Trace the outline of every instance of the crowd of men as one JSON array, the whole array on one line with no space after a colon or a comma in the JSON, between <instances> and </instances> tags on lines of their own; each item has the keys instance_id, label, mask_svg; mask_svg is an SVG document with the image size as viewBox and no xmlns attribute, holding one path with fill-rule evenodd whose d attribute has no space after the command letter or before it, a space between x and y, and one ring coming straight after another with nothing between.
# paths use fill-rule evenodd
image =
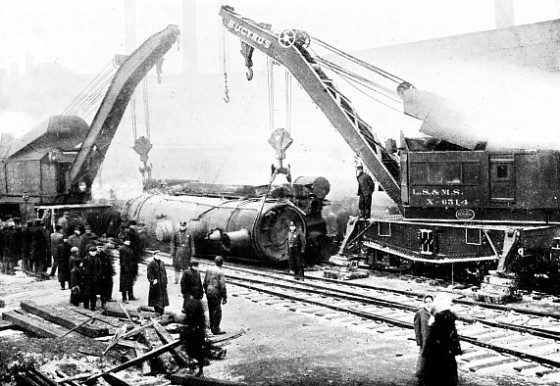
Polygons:
<instances>
[{"instance_id":1,"label":"crowd of men","mask_svg":"<svg viewBox=\"0 0 560 386\"><path fill-rule=\"evenodd\" d=\"M133 288L138 272L138 264L142 257L142 245L134 222L124 223L116 237L100 237L93 232L91 226L83 219L71 218L69 212L66 212L58 219L54 228L49 229L41 220L31 220L24 223L17 217L10 217L0 223L0 274L14 275L17 265L24 273L47 277L57 277L61 290L71 289L70 302L77 306L81 303L84 308L95 310L98 298L104 308L107 302L112 301L114 268L112 255L108 249L114 248L119 240L123 245L119 249L121 270L119 291L122 293L123 301L134 300Z\"/></svg>"}]
</instances>

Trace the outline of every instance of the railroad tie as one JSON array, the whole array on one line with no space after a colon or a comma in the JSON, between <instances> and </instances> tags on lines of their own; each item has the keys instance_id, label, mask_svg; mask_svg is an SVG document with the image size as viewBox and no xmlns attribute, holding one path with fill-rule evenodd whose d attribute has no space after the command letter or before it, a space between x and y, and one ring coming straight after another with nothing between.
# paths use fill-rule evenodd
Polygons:
<instances>
[{"instance_id":1,"label":"railroad tie","mask_svg":"<svg viewBox=\"0 0 560 386\"><path fill-rule=\"evenodd\" d=\"M492 358L479 364L469 365L469 370L473 372L475 372L482 369L487 369L485 368L500 366L504 364L516 362L518 361L518 359L513 357L500 356L498 357Z\"/></svg>"},{"instance_id":2,"label":"railroad tie","mask_svg":"<svg viewBox=\"0 0 560 386\"><path fill-rule=\"evenodd\" d=\"M478 350L471 353L467 354L461 356L461 360L465 362L473 362L493 357L495 357L500 354L497 354L497 353L484 350Z\"/></svg>"},{"instance_id":3,"label":"railroad tie","mask_svg":"<svg viewBox=\"0 0 560 386\"><path fill-rule=\"evenodd\" d=\"M523 362L518 365L514 366L514 370L518 371L519 372L530 369L533 369L540 366L538 363L532 362Z\"/></svg>"}]
</instances>

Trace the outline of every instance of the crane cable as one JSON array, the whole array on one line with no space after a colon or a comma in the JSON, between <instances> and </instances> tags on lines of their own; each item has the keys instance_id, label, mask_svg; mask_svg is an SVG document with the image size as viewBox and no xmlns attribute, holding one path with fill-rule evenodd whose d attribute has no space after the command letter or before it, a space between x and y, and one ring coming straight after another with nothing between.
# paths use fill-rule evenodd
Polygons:
<instances>
[{"instance_id":1,"label":"crane cable","mask_svg":"<svg viewBox=\"0 0 560 386\"><path fill-rule=\"evenodd\" d=\"M274 116L274 71L273 67L272 58L267 57L267 68L268 90L268 95L269 117L269 124L271 134L275 130L274 125L275 127Z\"/></svg>"},{"instance_id":2,"label":"crane cable","mask_svg":"<svg viewBox=\"0 0 560 386\"><path fill-rule=\"evenodd\" d=\"M222 32L222 52L223 64L224 86L224 95L223 99L225 103L229 103L230 101L228 85L228 80L226 62L226 55L227 57L225 38L225 28L221 28Z\"/></svg>"},{"instance_id":3,"label":"crane cable","mask_svg":"<svg viewBox=\"0 0 560 386\"><path fill-rule=\"evenodd\" d=\"M146 132L146 137L149 141L150 137L150 121L149 106L149 102L148 83L147 76L145 76L143 80L143 94L144 112L144 116Z\"/></svg>"},{"instance_id":4,"label":"crane cable","mask_svg":"<svg viewBox=\"0 0 560 386\"><path fill-rule=\"evenodd\" d=\"M373 65L351 55L341 50L336 48L325 42L317 38L313 37L313 41L317 42L319 45L332 52L337 54L342 57L359 65L362 67L374 72L381 76L394 82L399 84L405 82L405 80L380 68Z\"/></svg>"}]
</instances>

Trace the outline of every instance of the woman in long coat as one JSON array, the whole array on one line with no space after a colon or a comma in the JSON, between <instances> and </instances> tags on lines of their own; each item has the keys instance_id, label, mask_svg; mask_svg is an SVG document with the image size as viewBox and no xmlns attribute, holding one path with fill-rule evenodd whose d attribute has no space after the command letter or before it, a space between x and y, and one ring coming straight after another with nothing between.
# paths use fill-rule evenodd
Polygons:
<instances>
[{"instance_id":1,"label":"woman in long coat","mask_svg":"<svg viewBox=\"0 0 560 386\"><path fill-rule=\"evenodd\" d=\"M148 298L148 306L154 307L155 311L160 314L163 314L165 307L169 305L169 301L167 289L168 280L167 279L167 275L164 263L160 259L158 253L155 253L152 261L147 265L147 277L150 284Z\"/></svg>"},{"instance_id":2,"label":"woman in long coat","mask_svg":"<svg viewBox=\"0 0 560 386\"><path fill-rule=\"evenodd\" d=\"M455 356L462 354L458 334L455 325L456 316L450 309L451 304L450 300L444 297L436 297L432 307L432 312L433 316L430 320L431 325L428 334L422 353L424 360L423 366L419 370L420 374L425 381L426 385L456 386L458 382L457 364Z\"/></svg>"}]
</instances>

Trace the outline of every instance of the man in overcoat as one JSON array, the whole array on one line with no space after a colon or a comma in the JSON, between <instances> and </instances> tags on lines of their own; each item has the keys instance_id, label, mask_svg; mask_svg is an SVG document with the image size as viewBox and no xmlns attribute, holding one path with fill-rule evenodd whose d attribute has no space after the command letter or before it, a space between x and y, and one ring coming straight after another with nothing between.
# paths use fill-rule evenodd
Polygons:
<instances>
[{"instance_id":1,"label":"man in overcoat","mask_svg":"<svg viewBox=\"0 0 560 386\"><path fill-rule=\"evenodd\" d=\"M128 303L128 300L137 300L133 295L133 286L138 273L138 265L132 249L130 246L130 240L124 240L124 245L119 249L120 271L120 291L122 295L122 299L124 303Z\"/></svg>"},{"instance_id":2,"label":"man in overcoat","mask_svg":"<svg viewBox=\"0 0 560 386\"><path fill-rule=\"evenodd\" d=\"M96 309L97 295L100 291L100 285L102 278L102 264L97 252L97 247L90 247L88 254L83 260L83 277L84 285L83 296L84 308L88 308L88 304L91 311Z\"/></svg>"},{"instance_id":3,"label":"man in overcoat","mask_svg":"<svg viewBox=\"0 0 560 386\"><path fill-rule=\"evenodd\" d=\"M154 307L155 312L161 315L164 311L164 308L169 305L169 301L167 289L167 285L168 283L165 265L161 260L158 251L153 255L153 260L147 265L147 276L149 283L148 306Z\"/></svg>"},{"instance_id":4,"label":"man in overcoat","mask_svg":"<svg viewBox=\"0 0 560 386\"><path fill-rule=\"evenodd\" d=\"M69 282L71 278L71 264L70 260L71 254L71 246L68 242L68 236L63 236L62 241L57 245L56 254L56 263L58 267L58 280L60 283L62 291L66 288L65 286L66 282ZM71 288L70 283L68 288Z\"/></svg>"},{"instance_id":5,"label":"man in overcoat","mask_svg":"<svg viewBox=\"0 0 560 386\"><path fill-rule=\"evenodd\" d=\"M101 280L99 286L99 291L102 308L105 308L108 301L112 301L113 281L113 277L115 274L115 270L113 264L112 258L105 250L104 246L102 242L97 242L96 245L97 251L101 264L102 273Z\"/></svg>"},{"instance_id":6,"label":"man in overcoat","mask_svg":"<svg viewBox=\"0 0 560 386\"><path fill-rule=\"evenodd\" d=\"M417 346L419 347L419 355L417 363L417 370L416 375L418 379L418 386L422 386L426 385L424 367L425 367L423 354L422 355L428 335L430 327L429 322L431 316L431 311L433 300L433 295L426 295L423 299L423 306L415 313L414 322L414 327Z\"/></svg>"},{"instance_id":7,"label":"man in overcoat","mask_svg":"<svg viewBox=\"0 0 560 386\"><path fill-rule=\"evenodd\" d=\"M185 221L180 222L178 231L174 233L171 242L170 250L173 261L173 265L175 273L175 284L178 283L181 276L181 271L189 268L191 259L195 253L194 242L191 235L187 232L186 223Z\"/></svg>"},{"instance_id":8,"label":"man in overcoat","mask_svg":"<svg viewBox=\"0 0 560 386\"><path fill-rule=\"evenodd\" d=\"M58 247L62 242L64 236L62 232L62 227L59 225L55 225L55 231L50 234L50 246L52 259L53 261L51 269L50 276L53 277L57 271L58 265L59 260L57 255Z\"/></svg>"}]
</instances>

